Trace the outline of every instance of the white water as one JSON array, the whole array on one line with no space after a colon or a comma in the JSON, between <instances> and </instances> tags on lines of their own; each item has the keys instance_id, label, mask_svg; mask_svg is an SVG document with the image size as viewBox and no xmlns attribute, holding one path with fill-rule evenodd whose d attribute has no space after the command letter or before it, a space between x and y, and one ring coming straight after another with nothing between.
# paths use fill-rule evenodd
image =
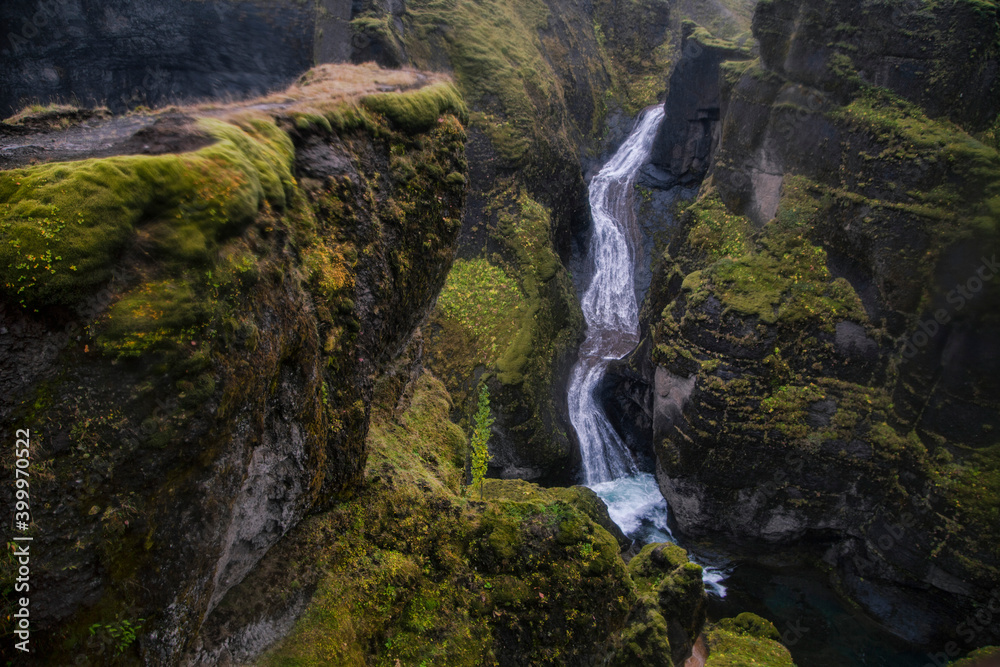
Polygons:
<instances>
[{"instance_id":1,"label":"white water","mask_svg":"<svg viewBox=\"0 0 1000 667\"><path fill-rule=\"evenodd\" d=\"M639 168L647 161L656 131L663 117L663 106L658 105L645 109L628 138L589 185L589 197L593 221L588 257L592 270L592 281L580 301L587 325L586 337L570 377L568 396L570 418L579 440L586 485L595 491L608 505L610 516L626 535L643 543L675 541L667 525L668 507L652 474L640 472L630 452L609 422L594 393L610 361L620 359L639 343L639 326L634 277L639 236L633 210L633 185ZM726 589L721 583L728 572L701 562L703 566L706 589L722 598Z\"/></svg>"}]
</instances>

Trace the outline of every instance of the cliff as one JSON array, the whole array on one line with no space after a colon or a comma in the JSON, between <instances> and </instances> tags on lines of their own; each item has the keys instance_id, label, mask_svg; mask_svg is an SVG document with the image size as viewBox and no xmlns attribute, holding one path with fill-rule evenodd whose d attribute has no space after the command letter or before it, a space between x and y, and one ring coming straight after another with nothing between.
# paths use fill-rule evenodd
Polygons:
<instances>
[{"instance_id":1,"label":"cliff","mask_svg":"<svg viewBox=\"0 0 1000 667\"><path fill-rule=\"evenodd\" d=\"M5 430L31 429L32 617L37 658L64 662L99 648L126 624L141 626L140 653L151 664L175 664L191 645L219 602L305 514L357 491L366 463L365 441L375 380L401 351L432 304L451 264L465 196L465 107L451 82L417 73L344 66L312 70L281 95L251 104L178 109L147 115L94 121L84 130L90 147L68 141L76 152L68 162L58 140L53 156L35 152L23 165L0 173L2 420ZM28 136L37 145L73 134L79 127ZM7 450L2 462L9 473L14 462Z\"/></svg>"},{"instance_id":2,"label":"cliff","mask_svg":"<svg viewBox=\"0 0 1000 667\"><path fill-rule=\"evenodd\" d=\"M713 142L677 143L692 134L677 119L663 136L659 161L677 179L697 175L696 158L712 160L699 194L659 263L644 311L647 333L644 343L619 373L617 396L654 438L659 485L684 533L723 536L744 544L793 545L826 563L837 586L904 638L925 643L955 638L956 622L986 602L1000 580L996 530L997 464L997 286L994 281L1000 163L995 137L999 31L996 3L952 2L921 6L773 0L759 3L753 23L761 58L726 60L736 44L703 50L711 60L675 74L667 109L688 103L670 98L686 89L719 90L718 119ZM966 649L996 640L995 631L987 629L961 639Z\"/></svg>"},{"instance_id":3,"label":"cliff","mask_svg":"<svg viewBox=\"0 0 1000 667\"><path fill-rule=\"evenodd\" d=\"M175 0L153 3L118 0L99 2L92 0L13 0L0 6L0 49L6 66L0 72L0 117L9 116L27 104L71 102L90 107L103 104L116 112L140 106L150 107L192 100L251 97L284 88L316 62L346 62L352 51L350 33L351 3L340 0L289 3L270 0L225 0L218 2Z\"/></svg>"}]
</instances>

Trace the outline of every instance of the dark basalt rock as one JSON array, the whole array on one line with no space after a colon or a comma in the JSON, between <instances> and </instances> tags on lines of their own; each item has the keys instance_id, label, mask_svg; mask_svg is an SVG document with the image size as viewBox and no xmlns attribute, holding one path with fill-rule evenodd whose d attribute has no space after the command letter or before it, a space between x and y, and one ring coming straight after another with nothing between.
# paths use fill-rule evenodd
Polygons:
<instances>
[{"instance_id":1,"label":"dark basalt rock","mask_svg":"<svg viewBox=\"0 0 1000 667\"><path fill-rule=\"evenodd\" d=\"M194 99L255 96L285 86L315 63L314 51L324 50L323 38L316 36L321 23L332 33L339 6L350 8L349 0L326 2L328 12L318 16L316 5L262 1L189 2L181 0L151 3L132 0L54 0L43 2L16 0L0 5L0 29L4 66L0 72L0 117L10 115L26 103L76 100L85 106L107 105L114 113L140 105L154 106ZM327 54L323 61L348 59L350 40L343 40L349 49L336 59Z\"/></svg>"},{"instance_id":2,"label":"dark basalt rock","mask_svg":"<svg viewBox=\"0 0 1000 667\"><path fill-rule=\"evenodd\" d=\"M728 60L752 57L751 51L743 45L712 38L705 30L690 22L684 22L682 30L681 58L670 77L669 92L665 106L665 116L654 143L650 160L652 164L669 173L678 183L687 184L700 180L707 172L718 137L721 104L720 89L720 68L722 63Z\"/></svg>"}]
</instances>

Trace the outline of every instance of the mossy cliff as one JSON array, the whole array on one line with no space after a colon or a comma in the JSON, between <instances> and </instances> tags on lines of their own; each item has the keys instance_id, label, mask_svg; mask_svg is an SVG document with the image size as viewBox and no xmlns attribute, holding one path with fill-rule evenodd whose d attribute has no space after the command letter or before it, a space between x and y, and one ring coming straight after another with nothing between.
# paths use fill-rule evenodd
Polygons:
<instances>
[{"instance_id":1,"label":"mossy cliff","mask_svg":"<svg viewBox=\"0 0 1000 667\"><path fill-rule=\"evenodd\" d=\"M465 198L465 105L448 80L422 76L424 87L406 93L366 96L364 92L402 75L343 65L311 71L278 101L206 111L182 110L146 117L137 140L145 153L28 165L0 173L0 333L3 430L31 429L32 643L40 660L71 662L83 654L94 664L143 658L149 664L174 664L189 649L220 600L308 512L354 493L362 481L374 381L403 348L432 304L451 265ZM138 641L117 657L112 628L141 625ZM197 147L189 152L156 154L159 141L178 137ZM129 119L109 119L111 129L134 123ZM11 449L3 454L4 471L12 471Z\"/></svg>"},{"instance_id":2,"label":"mossy cliff","mask_svg":"<svg viewBox=\"0 0 1000 667\"><path fill-rule=\"evenodd\" d=\"M963 632L956 619L970 618L1000 584L997 500L1000 493L997 321L996 243L1000 229L1000 159L993 134L997 116L998 8L994 2L870 3L771 0L759 3L753 23L761 58L723 61L713 70L689 68L719 90L718 125L707 154L712 161L698 198L683 214L683 225L661 258L644 311L647 338L620 374L622 391L654 436L659 484L682 531L760 544L798 545L818 559L841 589L901 635L918 642L935 642ZM961 638L965 650L996 639L994 627ZM688 162L666 159L662 168L690 170ZM661 156L676 157L673 146L661 146Z\"/></svg>"},{"instance_id":3,"label":"mossy cliff","mask_svg":"<svg viewBox=\"0 0 1000 667\"><path fill-rule=\"evenodd\" d=\"M604 504L586 488L545 489L521 480L487 480L482 490L463 487L466 438L448 418L453 406L444 384L425 371L413 378L407 370L380 383L377 404L390 406L405 384L397 407L376 409L368 438L369 460L364 489L356 499L339 504L302 522L265 557L253 574L226 596L189 658L199 664L248 661L278 636L285 636L256 661L261 665L548 665L635 664L632 655L656 655L657 664L674 665L672 656L686 657L705 620L701 568L687 561L684 551L674 545L651 545L625 566ZM303 611L297 622L280 611L297 601Z\"/></svg>"}]
</instances>

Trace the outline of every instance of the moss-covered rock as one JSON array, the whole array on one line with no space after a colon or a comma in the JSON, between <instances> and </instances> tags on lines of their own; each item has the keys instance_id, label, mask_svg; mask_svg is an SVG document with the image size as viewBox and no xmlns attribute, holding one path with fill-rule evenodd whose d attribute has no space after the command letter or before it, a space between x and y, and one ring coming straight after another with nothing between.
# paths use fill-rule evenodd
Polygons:
<instances>
[{"instance_id":1,"label":"moss-covered rock","mask_svg":"<svg viewBox=\"0 0 1000 667\"><path fill-rule=\"evenodd\" d=\"M659 261L643 314L650 334L629 364L629 383L644 374L646 386L627 390L655 439L659 485L683 531L696 534L722 533L741 541L790 545L820 542L839 586L905 637L917 641L946 641L956 630L939 597L970 614L1000 582L996 532L995 429L1000 425L996 357L998 285L991 277L1000 219L995 203L1000 185L1000 157L989 139L997 102L995 3L953 2L916 6L775 0L759 4L754 23L762 58L718 66L719 126L713 141L712 162L698 199L682 213L682 226ZM971 58L955 56L955 27L966 26L977 53ZM974 103L962 104L954 85ZM938 86L944 71L956 78Z\"/></svg>"},{"instance_id":2,"label":"moss-covered rock","mask_svg":"<svg viewBox=\"0 0 1000 667\"><path fill-rule=\"evenodd\" d=\"M1000 647L988 646L973 651L969 655L962 659L949 663L950 667L975 667L979 666L986 667L1000 659Z\"/></svg>"},{"instance_id":3,"label":"moss-covered rock","mask_svg":"<svg viewBox=\"0 0 1000 667\"><path fill-rule=\"evenodd\" d=\"M0 233L5 251L0 296L4 329L3 424L32 430L35 497L48 499L32 508L40 555L31 562L39 593L32 599L41 660L70 661L92 649L89 627L142 626L136 641L120 656L106 646L90 656L96 663L134 660L171 664L192 647L203 622L267 551L310 510L355 493L362 480L374 380L399 353L432 304L450 266L464 202L465 144L461 102L453 86L429 76L430 89L398 94L384 105L368 97L359 104L329 91L382 75L377 69L340 67L307 75L269 115L239 108L194 123L190 131L215 138L211 145L181 154L134 155L41 164L0 173ZM425 114L434 122L411 122L410 114ZM407 161L406 174L393 168L394 161Z\"/></svg>"},{"instance_id":4,"label":"moss-covered rock","mask_svg":"<svg viewBox=\"0 0 1000 667\"><path fill-rule=\"evenodd\" d=\"M224 653L245 661L260 647L252 629L273 623L281 615L264 602L301 589L309 603L289 634L258 661L262 664L338 665L439 663L451 665L591 664L596 659L622 660L620 650L656 655L666 640L668 623L688 626L702 621L686 617L691 591L674 585L676 606L660 606L652 593L653 621L637 603L634 583L620 556L618 542L599 524L609 522L605 506L587 488L547 489L519 480L486 480L481 501L478 493L459 486L464 460L455 454L466 445L461 431L447 419L452 404L443 384L426 372L404 390L404 410L377 409L369 436L368 483L359 497L305 520L267 556L254 574L227 596L196 655L209 662ZM683 551L671 546L665 577L673 581L690 567ZM704 599L699 572L694 604ZM622 649L621 637L627 635L629 649ZM650 623L663 632L648 631Z\"/></svg>"},{"instance_id":5,"label":"moss-covered rock","mask_svg":"<svg viewBox=\"0 0 1000 667\"><path fill-rule=\"evenodd\" d=\"M777 639L777 631L770 623L756 616L752 621L746 617L755 616L744 612L735 619L723 619L707 633L708 659L705 663L706 667L742 667L748 665L764 665L776 667L795 667L789 651Z\"/></svg>"}]
</instances>

